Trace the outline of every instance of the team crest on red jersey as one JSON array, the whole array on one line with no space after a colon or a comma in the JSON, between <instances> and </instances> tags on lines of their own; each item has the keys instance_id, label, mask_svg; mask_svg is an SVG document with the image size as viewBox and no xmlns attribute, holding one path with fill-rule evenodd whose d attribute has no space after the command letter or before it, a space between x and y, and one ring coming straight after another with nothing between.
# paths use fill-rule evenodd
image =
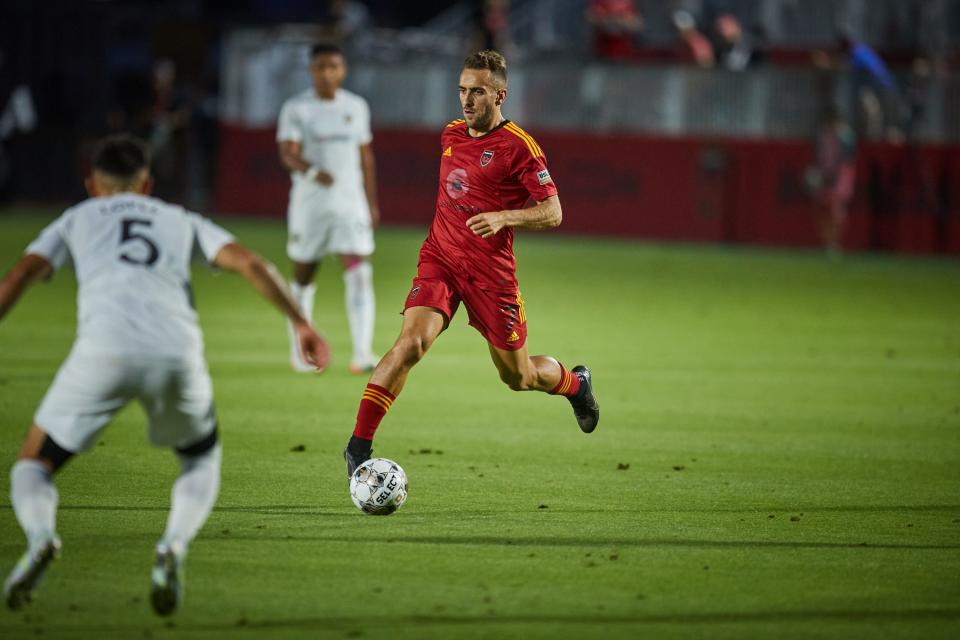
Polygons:
<instances>
[{"instance_id":1,"label":"team crest on red jersey","mask_svg":"<svg viewBox=\"0 0 960 640\"><path fill-rule=\"evenodd\" d=\"M494 151L488 150L484 150L480 157L480 165L483 167L487 166L492 160L494 155Z\"/></svg>"}]
</instances>

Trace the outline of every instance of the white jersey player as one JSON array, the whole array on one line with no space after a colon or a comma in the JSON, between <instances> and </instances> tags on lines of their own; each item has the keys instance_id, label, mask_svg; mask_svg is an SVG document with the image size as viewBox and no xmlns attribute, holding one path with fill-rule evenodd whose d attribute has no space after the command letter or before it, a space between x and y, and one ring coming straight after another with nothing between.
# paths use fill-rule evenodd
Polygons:
<instances>
[{"instance_id":1,"label":"white jersey player","mask_svg":"<svg viewBox=\"0 0 960 640\"><path fill-rule=\"evenodd\" d=\"M163 616L174 612L181 598L181 567L189 544L207 518L218 494L221 456L211 382L204 358L202 337L190 291L190 263L194 254L219 268L238 272L292 321L302 351L318 368L327 365L328 346L310 325L274 268L207 219L149 196L149 151L143 143L127 136L113 136L98 144L87 186L91 198L65 211L28 246L25 255L0 282L0 320L30 284L48 277L69 260L73 263L78 283L78 323L75 344L40 405L11 472L11 494L14 511L28 539L28 549L4 583L4 597L9 608L18 608L29 601L49 563L59 555L61 543L54 530L58 495L52 476L71 456L92 446L111 418L132 399L140 402L147 416L149 441L175 450L183 471L174 484L167 527L158 544L151 599L155 610Z\"/></svg>"},{"instance_id":2,"label":"white jersey player","mask_svg":"<svg viewBox=\"0 0 960 640\"><path fill-rule=\"evenodd\" d=\"M293 264L292 291L309 319L314 305L315 290L314 277L320 261L329 254L338 256L344 269L345 299L353 350L350 368L355 374L370 371L378 362L372 351L375 304L370 257L374 250L373 227L380 221L375 189L375 167L368 105L363 98L340 87L346 75L346 65L340 49L334 45L318 44L311 51L310 71L314 86L286 101L280 113L277 135L281 163L291 174L292 183L288 208L288 255ZM302 359L291 338L291 364L296 371L312 370Z\"/></svg>"}]
</instances>

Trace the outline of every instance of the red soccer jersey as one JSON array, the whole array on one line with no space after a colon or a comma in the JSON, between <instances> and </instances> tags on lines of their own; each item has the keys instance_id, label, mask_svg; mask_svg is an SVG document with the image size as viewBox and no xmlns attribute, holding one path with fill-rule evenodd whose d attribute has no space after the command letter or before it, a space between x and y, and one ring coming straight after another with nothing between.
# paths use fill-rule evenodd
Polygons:
<instances>
[{"instance_id":1,"label":"red soccer jersey","mask_svg":"<svg viewBox=\"0 0 960 640\"><path fill-rule=\"evenodd\" d=\"M435 263L449 271L490 290L512 292L517 290L516 263L512 248L514 230L505 227L492 237L484 239L473 233L465 221L479 213L523 208L530 198L538 202L558 193L546 166L546 158L534 139L508 119L485 135L475 138L470 136L463 120L455 120L446 127L441 136L441 158L438 195L435 216L428 236L420 251L420 276L430 277L429 264Z\"/></svg>"}]
</instances>

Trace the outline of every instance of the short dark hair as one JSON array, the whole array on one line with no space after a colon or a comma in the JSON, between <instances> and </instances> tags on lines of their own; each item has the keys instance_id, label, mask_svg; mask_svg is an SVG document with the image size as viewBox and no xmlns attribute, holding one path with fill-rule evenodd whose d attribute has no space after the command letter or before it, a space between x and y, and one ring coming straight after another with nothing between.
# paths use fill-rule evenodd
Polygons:
<instances>
[{"instance_id":1,"label":"short dark hair","mask_svg":"<svg viewBox=\"0 0 960 640\"><path fill-rule=\"evenodd\" d=\"M92 166L94 170L102 172L118 179L126 181L134 179L140 171L149 168L151 160L150 148L146 142L129 134L114 134L100 140L95 146L92 157Z\"/></svg>"},{"instance_id":2,"label":"short dark hair","mask_svg":"<svg viewBox=\"0 0 960 640\"><path fill-rule=\"evenodd\" d=\"M331 42L317 42L312 46L310 54L311 60L318 55L327 54L336 54L343 55L343 49L338 45Z\"/></svg>"},{"instance_id":3,"label":"short dark hair","mask_svg":"<svg viewBox=\"0 0 960 640\"><path fill-rule=\"evenodd\" d=\"M506 62L504 56L495 50L481 50L466 57L464 61L463 68L468 69L487 70L491 71L493 78L504 88L507 83L507 79Z\"/></svg>"}]
</instances>

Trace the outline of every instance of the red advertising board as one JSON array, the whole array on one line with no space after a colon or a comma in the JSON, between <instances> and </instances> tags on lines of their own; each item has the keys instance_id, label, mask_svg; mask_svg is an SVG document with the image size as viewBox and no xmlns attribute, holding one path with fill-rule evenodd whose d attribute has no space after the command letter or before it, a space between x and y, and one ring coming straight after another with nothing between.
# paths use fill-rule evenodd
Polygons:
<instances>
[{"instance_id":1,"label":"red advertising board","mask_svg":"<svg viewBox=\"0 0 960 640\"><path fill-rule=\"evenodd\" d=\"M562 232L673 241L724 242L784 246L815 246L818 242L813 205L804 188L803 175L813 156L809 140L766 141L548 132L535 135L546 152L551 173L559 187L564 213ZM960 254L960 146L864 144L858 152L857 185L845 242L848 248L906 252ZM215 204L219 212L282 217L285 213L289 180L278 162L273 130L223 127ZM380 129L374 133L383 221L398 224L428 224L432 218L437 186L440 149L438 132Z\"/></svg>"}]
</instances>

